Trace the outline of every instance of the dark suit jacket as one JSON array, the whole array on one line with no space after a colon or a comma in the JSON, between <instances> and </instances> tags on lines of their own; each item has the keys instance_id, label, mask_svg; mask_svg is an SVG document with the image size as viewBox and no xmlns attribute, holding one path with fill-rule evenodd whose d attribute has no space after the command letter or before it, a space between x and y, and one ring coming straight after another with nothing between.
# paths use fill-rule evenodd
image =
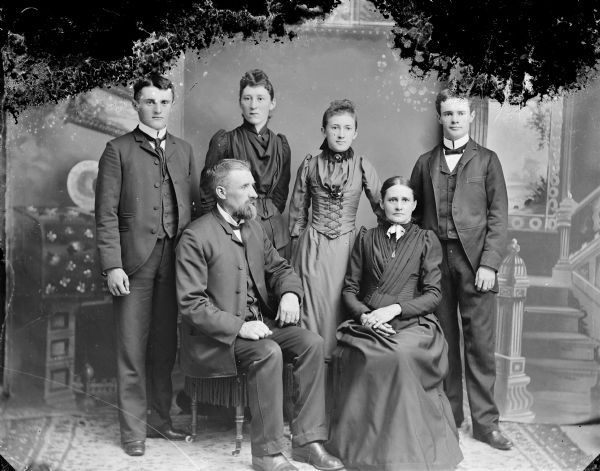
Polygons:
<instances>
[{"instance_id":1,"label":"dark suit jacket","mask_svg":"<svg viewBox=\"0 0 600 471\"><path fill-rule=\"evenodd\" d=\"M287 261L279 255L257 221L251 220L242 225L241 233L244 244L239 241L216 207L212 211L192 222L182 235L177 247L176 274L178 303L182 315L180 361L182 371L191 377L213 377L233 375L237 373L234 355L234 342L245 318L247 302L247 277L251 276L256 288L263 317L276 318L277 306L269 304L269 294L274 294L277 301L285 292L294 292L301 300L303 296L301 281Z\"/></svg>"},{"instance_id":2,"label":"dark suit jacket","mask_svg":"<svg viewBox=\"0 0 600 471\"><path fill-rule=\"evenodd\" d=\"M456 187L452 207L452 213L459 239L474 271L481 265L487 266L497 271L501 263L506 246L506 240L508 220L508 203L506 186L500 161L495 153L470 139L458 165ZM417 206L413 215L417 223L424 229L434 230L439 237L438 211L439 197L439 168L443 153L442 146L438 145L430 151L420 156L413 169L410 182L417 200Z\"/></svg>"},{"instance_id":3,"label":"dark suit jacket","mask_svg":"<svg viewBox=\"0 0 600 471\"><path fill-rule=\"evenodd\" d=\"M95 209L97 241L102 271L112 268L123 268L128 275L132 274L148 259L156 242L160 219L160 199L161 185L159 160L155 152L142 132L137 127L135 130L108 142L100 159L96 188ZM165 154L168 168L173 184L178 212L178 237L190 222L197 198L198 179L195 162L190 144L170 134L167 134Z\"/></svg>"}]
</instances>

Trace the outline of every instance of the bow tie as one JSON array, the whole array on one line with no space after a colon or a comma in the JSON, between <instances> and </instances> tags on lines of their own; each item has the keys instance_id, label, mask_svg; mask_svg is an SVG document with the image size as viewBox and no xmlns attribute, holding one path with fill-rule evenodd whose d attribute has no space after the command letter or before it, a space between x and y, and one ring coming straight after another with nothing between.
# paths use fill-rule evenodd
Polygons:
<instances>
[{"instance_id":1,"label":"bow tie","mask_svg":"<svg viewBox=\"0 0 600 471\"><path fill-rule=\"evenodd\" d=\"M461 146L453 149L448 147L444 145L444 151L445 155L460 154L462 154L463 153L465 149L467 144L465 144Z\"/></svg>"},{"instance_id":2,"label":"bow tie","mask_svg":"<svg viewBox=\"0 0 600 471\"><path fill-rule=\"evenodd\" d=\"M392 224L388 229L386 232L387 237L390 238L392 234L395 234L396 241L397 241L404 235L406 231L402 225L398 224Z\"/></svg>"}]
</instances>

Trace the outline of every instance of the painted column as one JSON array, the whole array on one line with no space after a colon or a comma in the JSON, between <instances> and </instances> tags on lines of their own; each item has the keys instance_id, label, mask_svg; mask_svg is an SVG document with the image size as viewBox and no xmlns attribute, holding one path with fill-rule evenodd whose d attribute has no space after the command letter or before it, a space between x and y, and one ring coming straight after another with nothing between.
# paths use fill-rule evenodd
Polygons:
<instances>
[{"instance_id":1,"label":"painted column","mask_svg":"<svg viewBox=\"0 0 600 471\"><path fill-rule=\"evenodd\" d=\"M499 409L502 420L514 420L524 422L531 422L535 416L531 411L534 397L526 390L531 378L525 374L525 359L521 354L522 327L523 321L524 305L528 288L530 284L523 259L518 254L520 247L514 238L508 246L508 254L503 261L498 272L499 288L497 299L496 342L496 370L497 374L495 392L495 399Z\"/></svg>"}]
</instances>

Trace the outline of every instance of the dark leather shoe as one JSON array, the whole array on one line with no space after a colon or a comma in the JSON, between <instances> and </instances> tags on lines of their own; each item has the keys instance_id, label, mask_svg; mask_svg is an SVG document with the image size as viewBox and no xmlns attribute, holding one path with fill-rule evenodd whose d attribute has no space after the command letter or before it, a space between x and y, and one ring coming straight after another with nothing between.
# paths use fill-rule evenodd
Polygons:
<instances>
[{"instance_id":1,"label":"dark leather shoe","mask_svg":"<svg viewBox=\"0 0 600 471\"><path fill-rule=\"evenodd\" d=\"M122 447L126 454L133 456L143 456L145 452L145 445L144 441L138 440L140 441L134 441L123 443Z\"/></svg>"},{"instance_id":2,"label":"dark leather shoe","mask_svg":"<svg viewBox=\"0 0 600 471\"><path fill-rule=\"evenodd\" d=\"M503 435L500 430L495 429L481 434L472 434L475 439L486 443L492 447L501 450L510 450L514 444L510 440Z\"/></svg>"},{"instance_id":3,"label":"dark leather shoe","mask_svg":"<svg viewBox=\"0 0 600 471\"><path fill-rule=\"evenodd\" d=\"M317 469L324 471L331 471L343 469L344 465L339 459L327 452L322 443L318 442L312 442L305 445L292 448L292 459L301 462L310 464Z\"/></svg>"},{"instance_id":4,"label":"dark leather shoe","mask_svg":"<svg viewBox=\"0 0 600 471\"><path fill-rule=\"evenodd\" d=\"M181 430L176 429L169 425L164 427L152 428L148 427L147 432L147 438L160 438L169 440L174 441L181 440L185 440L189 434Z\"/></svg>"},{"instance_id":5,"label":"dark leather shoe","mask_svg":"<svg viewBox=\"0 0 600 471\"><path fill-rule=\"evenodd\" d=\"M298 471L298 468L288 461L288 459L282 454L280 453L275 455L257 456L252 456L252 465L255 470L260 471Z\"/></svg>"}]
</instances>

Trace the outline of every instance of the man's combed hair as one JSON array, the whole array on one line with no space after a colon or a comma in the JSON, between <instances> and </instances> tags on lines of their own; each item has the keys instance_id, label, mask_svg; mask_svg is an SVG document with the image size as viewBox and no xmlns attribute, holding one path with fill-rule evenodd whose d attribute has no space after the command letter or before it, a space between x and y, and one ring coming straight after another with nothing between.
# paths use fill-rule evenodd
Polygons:
<instances>
[{"instance_id":1,"label":"man's combed hair","mask_svg":"<svg viewBox=\"0 0 600 471\"><path fill-rule=\"evenodd\" d=\"M438 93L435 103L437 113L441 115L441 103L447 100L452 98L468 100L469 104L470 109L471 108L472 102L472 98L464 94L460 93L454 89L447 88L442 90Z\"/></svg>"},{"instance_id":2,"label":"man's combed hair","mask_svg":"<svg viewBox=\"0 0 600 471\"><path fill-rule=\"evenodd\" d=\"M331 117L335 115L348 114L354 118L355 122L355 128L357 129L358 125L357 112L354 104L351 100L347 99L333 100L325 111L323 115L322 122L322 127L326 128L328 122Z\"/></svg>"},{"instance_id":3,"label":"man's combed hair","mask_svg":"<svg viewBox=\"0 0 600 471\"><path fill-rule=\"evenodd\" d=\"M239 170L244 170L251 171L250 166L248 162L235 159L224 159L221 160L213 166L205 170L204 176L209 183L213 193L215 193L218 186L227 186L227 178L232 171Z\"/></svg>"},{"instance_id":4,"label":"man's combed hair","mask_svg":"<svg viewBox=\"0 0 600 471\"><path fill-rule=\"evenodd\" d=\"M141 92L144 87L148 87L153 86L161 90L172 90L173 101L175 97L174 87L173 83L168 79L158 74L151 74L147 76L142 78L135 82L133 88L134 96L134 100L137 101Z\"/></svg>"}]
</instances>

